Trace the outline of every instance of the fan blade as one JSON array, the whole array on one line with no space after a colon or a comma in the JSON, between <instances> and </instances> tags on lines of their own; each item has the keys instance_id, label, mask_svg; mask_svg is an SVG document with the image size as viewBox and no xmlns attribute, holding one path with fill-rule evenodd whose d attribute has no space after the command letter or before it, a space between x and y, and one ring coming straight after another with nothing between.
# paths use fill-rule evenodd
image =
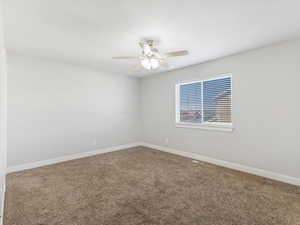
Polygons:
<instances>
[{"instance_id":1,"label":"fan blade","mask_svg":"<svg viewBox=\"0 0 300 225\"><path fill-rule=\"evenodd\" d=\"M160 60L160 65L165 68L169 68L169 64L165 61L164 60Z\"/></svg>"},{"instance_id":2,"label":"fan blade","mask_svg":"<svg viewBox=\"0 0 300 225\"><path fill-rule=\"evenodd\" d=\"M128 56L118 56L114 57L111 58L115 59L137 59L140 57Z\"/></svg>"},{"instance_id":3,"label":"fan blade","mask_svg":"<svg viewBox=\"0 0 300 225\"><path fill-rule=\"evenodd\" d=\"M190 53L186 50L182 50L184 51L180 51L165 53L164 56L167 57L171 57L182 56L187 55Z\"/></svg>"}]
</instances>

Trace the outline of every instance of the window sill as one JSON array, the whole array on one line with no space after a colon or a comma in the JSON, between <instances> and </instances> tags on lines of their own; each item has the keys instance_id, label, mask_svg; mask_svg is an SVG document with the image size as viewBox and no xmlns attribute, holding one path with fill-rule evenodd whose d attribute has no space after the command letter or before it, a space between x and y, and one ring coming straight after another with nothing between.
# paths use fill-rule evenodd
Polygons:
<instances>
[{"instance_id":1,"label":"window sill","mask_svg":"<svg viewBox=\"0 0 300 225\"><path fill-rule=\"evenodd\" d=\"M196 129L211 130L227 132L233 132L234 128L232 126L228 125L213 125L201 124L203 125L184 123L176 123L176 127L179 128L189 128Z\"/></svg>"}]
</instances>

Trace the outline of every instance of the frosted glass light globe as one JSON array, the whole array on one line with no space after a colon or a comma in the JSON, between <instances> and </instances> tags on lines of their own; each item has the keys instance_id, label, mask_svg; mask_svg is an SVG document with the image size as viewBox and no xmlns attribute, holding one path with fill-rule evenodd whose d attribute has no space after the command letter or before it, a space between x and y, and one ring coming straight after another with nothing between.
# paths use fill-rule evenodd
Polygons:
<instances>
[{"instance_id":1,"label":"frosted glass light globe","mask_svg":"<svg viewBox=\"0 0 300 225\"><path fill-rule=\"evenodd\" d=\"M159 66L159 60L155 58L145 57L142 59L141 60L141 64L145 69L152 70L157 69Z\"/></svg>"}]
</instances>

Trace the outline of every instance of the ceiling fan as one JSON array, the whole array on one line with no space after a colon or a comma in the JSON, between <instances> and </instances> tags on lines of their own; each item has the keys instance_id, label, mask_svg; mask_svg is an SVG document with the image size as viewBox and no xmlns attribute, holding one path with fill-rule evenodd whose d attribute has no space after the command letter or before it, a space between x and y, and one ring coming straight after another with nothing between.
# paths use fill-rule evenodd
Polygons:
<instances>
[{"instance_id":1,"label":"ceiling fan","mask_svg":"<svg viewBox=\"0 0 300 225\"><path fill-rule=\"evenodd\" d=\"M121 56L113 57L113 59L138 59L143 67L144 68L148 70L153 70L157 69L161 66L165 67L169 67L165 59L171 57L182 56L187 55L190 53L186 50L178 51L165 53L161 53L155 48L154 47L154 41L152 40L144 40L139 43L139 44L142 49L142 55L140 56Z\"/></svg>"}]
</instances>

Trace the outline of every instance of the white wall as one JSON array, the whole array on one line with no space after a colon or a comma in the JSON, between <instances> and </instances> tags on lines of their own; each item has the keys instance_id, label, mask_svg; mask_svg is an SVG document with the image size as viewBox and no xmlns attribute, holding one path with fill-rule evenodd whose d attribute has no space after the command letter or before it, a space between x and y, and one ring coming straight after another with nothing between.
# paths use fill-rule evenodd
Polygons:
<instances>
[{"instance_id":1,"label":"white wall","mask_svg":"<svg viewBox=\"0 0 300 225\"><path fill-rule=\"evenodd\" d=\"M6 83L7 79L6 68L6 53L5 49L4 40L2 19L2 1L0 0L0 225L3 223L4 192L5 188L5 183L6 161L6 154L7 148L6 150L7 144L6 146L7 141L6 136L7 135L6 131L7 127L6 125L7 123L6 116L7 102L6 104L7 87Z\"/></svg>"},{"instance_id":2,"label":"white wall","mask_svg":"<svg viewBox=\"0 0 300 225\"><path fill-rule=\"evenodd\" d=\"M284 43L205 63L179 70L146 77L141 80L103 73L82 67L38 58L8 54L8 167L13 166L106 147L141 141L194 153L290 176L300 178L300 143L298 139L300 127L300 103L298 99L300 78L300 40ZM175 82L207 78L224 73L233 73L233 119L235 129L232 133L175 127ZM169 142L164 142L167 137Z\"/></svg>"},{"instance_id":3,"label":"white wall","mask_svg":"<svg viewBox=\"0 0 300 225\"><path fill-rule=\"evenodd\" d=\"M1 209L2 195L1 193L2 187L5 182L6 157L6 103L6 94L7 90L6 83L7 76L6 75L6 54L5 50L3 34L2 13L2 1L0 0L0 216L1 214ZM1 222L1 217L0 220Z\"/></svg>"},{"instance_id":4,"label":"white wall","mask_svg":"<svg viewBox=\"0 0 300 225\"><path fill-rule=\"evenodd\" d=\"M300 81L300 40L284 43L205 63L172 72L164 73L144 78L141 84L142 97L141 101L142 105L143 137L144 141L153 144L170 147L175 149L194 153L265 170L293 177L300 178L300 99L299 85ZM208 78L224 73L233 73L233 124L235 129L232 133L175 127L175 82ZM164 142L167 137L170 143Z\"/></svg>"},{"instance_id":5,"label":"white wall","mask_svg":"<svg viewBox=\"0 0 300 225\"><path fill-rule=\"evenodd\" d=\"M139 96L139 83L138 79L104 73L78 66L42 59L22 56L8 53L8 140L8 167L33 162L50 159L66 155L135 142L139 140L140 129Z\"/></svg>"}]
</instances>

